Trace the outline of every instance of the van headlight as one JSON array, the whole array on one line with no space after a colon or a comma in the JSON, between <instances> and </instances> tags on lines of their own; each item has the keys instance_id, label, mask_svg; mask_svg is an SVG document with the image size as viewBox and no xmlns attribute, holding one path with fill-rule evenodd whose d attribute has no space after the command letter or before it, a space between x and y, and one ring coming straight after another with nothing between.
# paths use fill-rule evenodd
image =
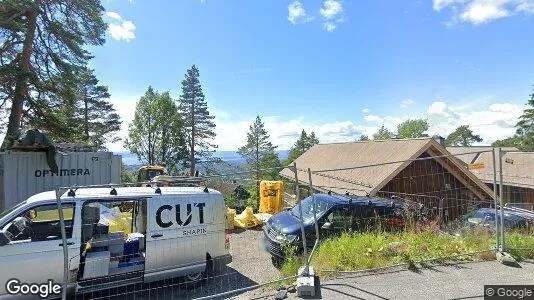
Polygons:
<instances>
[{"instance_id":1,"label":"van headlight","mask_svg":"<svg viewBox=\"0 0 534 300\"><path fill-rule=\"evenodd\" d=\"M299 235L286 235L279 233L281 234L277 234L275 238L277 241L282 242L292 243L297 240L298 236Z\"/></svg>"}]
</instances>

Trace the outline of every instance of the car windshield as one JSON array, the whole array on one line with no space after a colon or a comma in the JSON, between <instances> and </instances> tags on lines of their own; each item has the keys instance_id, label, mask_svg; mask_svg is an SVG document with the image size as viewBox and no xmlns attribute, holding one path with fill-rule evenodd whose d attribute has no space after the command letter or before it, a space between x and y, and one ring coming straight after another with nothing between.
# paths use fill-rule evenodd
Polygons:
<instances>
[{"instance_id":1,"label":"car windshield","mask_svg":"<svg viewBox=\"0 0 534 300\"><path fill-rule=\"evenodd\" d=\"M300 219L300 207L302 207L302 214L303 222L306 224L312 223L314 219L314 209L313 211L314 206L313 202L312 197L308 197L291 209L291 214ZM316 217L318 218L320 217L333 206L333 204L315 197L315 207Z\"/></svg>"}]
</instances>

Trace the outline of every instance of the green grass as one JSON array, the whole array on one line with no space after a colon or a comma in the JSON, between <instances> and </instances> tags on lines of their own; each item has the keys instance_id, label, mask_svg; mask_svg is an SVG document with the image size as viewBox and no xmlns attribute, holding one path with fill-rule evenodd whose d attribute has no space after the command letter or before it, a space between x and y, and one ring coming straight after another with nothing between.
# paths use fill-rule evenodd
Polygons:
<instances>
[{"instance_id":1,"label":"green grass","mask_svg":"<svg viewBox=\"0 0 534 300\"><path fill-rule=\"evenodd\" d=\"M459 236L455 236L437 233L430 230L418 233L414 232L388 233L389 232L346 233L339 237L324 241L319 248L313 259L313 264L316 270L354 271L385 267L405 263L411 268L417 268L418 263L426 260L449 261L482 260L494 260L495 256L492 250L495 246L495 238L487 232L477 231ZM534 235L522 235L518 233L510 233L505 236L507 241L506 248L522 248L526 250L508 250L512 255L520 260L534 257Z\"/></svg>"},{"instance_id":2,"label":"green grass","mask_svg":"<svg viewBox=\"0 0 534 300\"><path fill-rule=\"evenodd\" d=\"M505 236L505 248L516 260L520 260L534 258L534 235L525 235L518 232L508 233Z\"/></svg>"},{"instance_id":3,"label":"green grass","mask_svg":"<svg viewBox=\"0 0 534 300\"><path fill-rule=\"evenodd\" d=\"M400 264L407 264L409 268L418 268L418 265L425 265L425 261L434 260L442 262L446 261L450 262L472 260L494 260L495 237L485 230L478 230L458 236L443 234L431 230L427 230L422 232L408 231L396 233L378 231L362 233L346 233L338 237L324 240L313 257L312 264L316 270L354 271L385 267ZM506 233L506 246L509 252L518 260L534 258L534 235L523 235L519 233ZM281 277L296 275L299 267L305 262L294 253L288 253L281 269Z\"/></svg>"}]
</instances>

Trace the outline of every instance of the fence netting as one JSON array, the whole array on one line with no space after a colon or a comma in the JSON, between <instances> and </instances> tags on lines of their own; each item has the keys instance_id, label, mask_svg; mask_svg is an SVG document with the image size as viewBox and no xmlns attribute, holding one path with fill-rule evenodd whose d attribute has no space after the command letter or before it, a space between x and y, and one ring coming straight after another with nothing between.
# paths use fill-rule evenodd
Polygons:
<instances>
[{"instance_id":1,"label":"fence netting","mask_svg":"<svg viewBox=\"0 0 534 300\"><path fill-rule=\"evenodd\" d=\"M517 260L529 259L534 257L534 170L534 153L530 152L506 151L501 151L496 166L495 171L498 178L497 193L502 198L503 210L497 217L502 225L499 236L502 241L500 245L501 249L509 253Z\"/></svg>"},{"instance_id":2,"label":"fence netting","mask_svg":"<svg viewBox=\"0 0 534 300\"><path fill-rule=\"evenodd\" d=\"M122 198L115 201L86 203L82 211L84 223L77 228L73 226L74 214L68 203L62 204L66 238L79 231L81 235L68 252L68 281L77 285L77 299L157 299L254 298L274 291L281 286L295 286L297 275L302 275L302 266L311 266L316 275L326 278L347 273L405 265L413 270L433 263L495 259L495 251L509 251L516 259L534 258L532 178L515 178L514 168L532 168L528 161L500 151L488 150L477 154L478 161L472 161L472 156L424 153L413 159L331 169L314 169L296 165L264 170L240 170L223 174L207 174L201 185L222 192L226 206L223 219L209 219L205 231L170 239L156 245L147 241L147 200ZM280 181L277 211L262 212L262 172ZM100 240L86 236L87 232L96 230L103 218L108 220L110 232ZM209 251L216 245L222 245L230 255L215 255ZM157 279L147 283L145 274L157 274ZM183 273L166 272L174 267ZM224 231L217 230L223 223Z\"/></svg>"}]
</instances>

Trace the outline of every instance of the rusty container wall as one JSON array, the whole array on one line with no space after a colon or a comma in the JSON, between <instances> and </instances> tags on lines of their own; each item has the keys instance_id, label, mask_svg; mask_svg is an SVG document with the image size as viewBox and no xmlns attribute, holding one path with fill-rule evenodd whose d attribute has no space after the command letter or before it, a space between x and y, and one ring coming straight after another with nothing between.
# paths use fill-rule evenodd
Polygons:
<instances>
[{"instance_id":1,"label":"rusty container wall","mask_svg":"<svg viewBox=\"0 0 534 300\"><path fill-rule=\"evenodd\" d=\"M53 190L58 187L116 183L120 183L120 175L121 157L110 152L73 152L55 155L59 169L58 173L52 173L46 161L46 156L44 152L21 152L7 151L0 154L0 211L8 209L32 195L45 191Z\"/></svg>"}]
</instances>

